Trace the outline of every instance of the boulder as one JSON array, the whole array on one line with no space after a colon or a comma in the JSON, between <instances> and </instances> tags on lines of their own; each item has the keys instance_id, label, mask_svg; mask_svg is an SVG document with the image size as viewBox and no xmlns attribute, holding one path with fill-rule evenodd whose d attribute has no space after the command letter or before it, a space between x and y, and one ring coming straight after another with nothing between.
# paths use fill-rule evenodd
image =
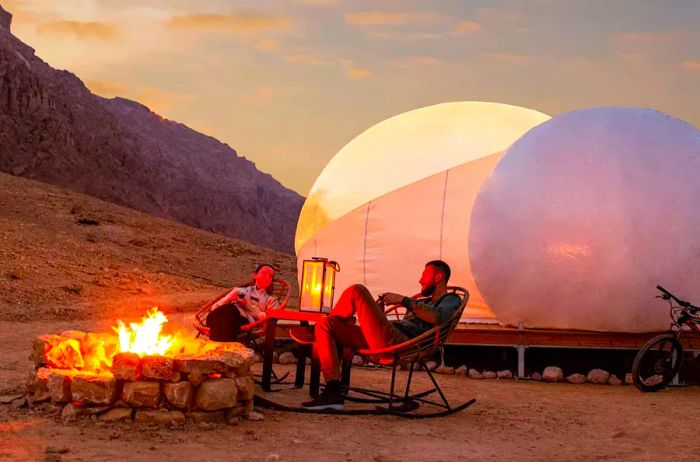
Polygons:
<instances>
[{"instance_id":1,"label":"boulder","mask_svg":"<svg viewBox=\"0 0 700 462\"><path fill-rule=\"evenodd\" d=\"M129 405L133 407L156 407L159 403L161 394L160 387L160 383L147 381L124 382L123 388L122 399Z\"/></svg>"},{"instance_id":2,"label":"boulder","mask_svg":"<svg viewBox=\"0 0 700 462\"><path fill-rule=\"evenodd\" d=\"M174 371L190 374L199 374L207 376L207 375L212 374L225 372L227 368L226 364L222 361L216 359L204 358L192 358L188 359L174 359Z\"/></svg>"},{"instance_id":3,"label":"boulder","mask_svg":"<svg viewBox=\"0 0 700 462\"><path fill-rule=\"evenodd\" d=\"M28 385L27 391L33 402L39 402L48 400L51 396L48 387L48 378L52 371L52 369L46 368L39 368L36 373L31 375Z\"/></svg>"},{"instance_id":4,"label":"boulder","mask_svg":"<svg viewBox=\"0 0 700 462\"><path fill-rule=\"evenodd\" d=\"M32 344L32 348L28 359L34 363L36 367L42 366L47 364L46 355L51 348L65 340L62 336L51 334L42 335L34 339Z\"/></svg>"},{"instance_id":5,"label":"boulder","mask_svg":"<svg viewBox=\"0 0 700 462\"><path fill-rule=\"evenodd\" d=\"M255 393L255 384L253 380L249 375L245 377L238 377L236 380L236 385L238 390L237 395L237 401L242 401L253 400Z\"/></svg>"},{"instance_id":6,"label":"boulder","mask_svg":"<svg viewBox=\"0 0 700 462\"><path fill-rule=\"evenodd\" d=\"M608 380L608 384L617 386L618 385L622 385L623 382L615 375L613 374L611 374Z\"/></svg>"},{"instance_id":7,"label":"boulder","mask_svg":"<svg viewBox=\"0 0 700 462\"><path fill-rule=\"evenodd\" d=\"M195 387L199 385L205 381L208 377L208 375L197 373L189 373L187 377L189 382Z\"/></svg>"},{"instance_id":8,"label":"boulder","mask_svg":"<svg viewBox=\"0 0 700 462\"><path fill-rule=\"evenodd\" d=\"M158 380L169 380L173 374L173 360L174 359L160 356L145 356L141 358L141 373L144 378Z\"/></svg>"},{"instance_id":9,"label":"boulder","mask_svg":"<svg viewBox=\"0 0 700 462\"><path fill-rule=\"evenodd\" d=\"M364 365L365 361L363 357L358 355L354 355L352 359L352 365L355 366L360 366ZM309 359L310 362L310 358L306 358Z\"/></svg>"},{"instance_id":10,"label":"boulder","mask_svg":"<svg viewBox=\"0 0 700 462\"><path fill-rule=\"evenodd\" d=\"M103 413L98 416L97 420L107 422L131 422L133 419L133 410L130 408L119 408L115 407Z\"/></svg>"},{"instance_id":11,"label":"boulder","mask_svg":"<svg viewBox=\"0 0 700 462\"><path fill-rule=\"evenodd\" d=\"M72 400L87 404L112 404L118 397L116 379L110 376L76 375L71 384Z\"/></svg>"},{"instance_id":12,"label":"boulder","mask_svg":"<svg viewBox=\"0 0 700 462\"><path fill-rule=\"evenodd\" d=\"M461 376L466 376L468 373L468 368L466 365L462 365L455 369L455 374Z\"/></svg>"},{"instance_id":13,"label":"boulder","mask_svg":"<svg viewBox=\"0 0 700 462\"><path fill-rule=\"evenodd\" d=\"M429 362L425 363L425 366L428 370L433 371L438 367L438 363L434 361L427 361Z\"/></svg>"},{"instance_id":14,"label":"boulder","mask_svg":"<svg viewBox=\"0 0 700 462\"><path fill-rule=\"evenodd\" d=\"M582 384L586 382L586 378L587 377L582 374L578 373L574 373L566 377L566 381L573 384Z\"/></svg>"},{"instance_id":15,"label":"boulder","mask_svg":"<svg viewBox=\"0 0 700 462\"><path fill-rule=\"evenodd\" d=\"M546 382L558 382L564 380L564 375L562 369L558 367L554 366L550 366L545 368L542 374L542 380Z\"/></svg>"},{"instance_id":16,"label":"boulder","mask_svg":"<svg viewBox=\"0 0 700 462\"><path fill-rule=\"evenodd\" d=\"M206 423L211 423L216 424L225 422L225 414L223 410L219 411L210 411L212 412L202 411L186 412L185 415L186 418L192 420L195 424Z\"/></svg>"},{"instance_id":17,"label":"boulder","mask_svg":"<svg viewBox=\"0 0 700 462\"><path fill-rule=\"evenodd\" d=\"M183 381L176 383L163 383L163 392L168 402L177 408L183 409L187 409L191 404L194 391L193 385L187 381Z\"/></svg>"},{"instance_id":18,"label":"boulder","mask_svg":"<svg viewBox=\"0 0 700 462\"><path fill-rule=\"evenodd\" d=\"M482 378L485 379L496 379L497 377L497 373L492 371L484 371L482 375Z\"/></svg>"},{"instance_id":19,"label":"boulder","mask_svg":"<svg viewBox=\"0 0 700 462\"><path fill-rule=\"evenodd\" d=\"M219 410L232 407L237 403L237 388L235 379L229 378L219 378L221 379L208 380L201 384L195 392L195 403L199 409L210 411Z\"/></svg>"},{"instance_id":20,"label":"boulder","mask_svg":"<svg viewBox=\"0 0 700 462\"><path fill-rule=\"evenodd\" d=\"M610 376L609 372L599 369L592 369L588 374L586 378L589 383L600 384L606 384Z\"/></svg>"},{"instance_id":21,"label":"boulder","mask_svg":"<svg viewBox=\"0 0 700 462\"><path fill-rule=\"evenodd\" d=\"M624 379L625 384L630 385L634 384L633 375L630 373L626 373L625 376L625 381Z\"/></svg>"},{"instance_id":22,"label":"boulder","mask_svg":"<svg viewBox=\"0 0 700 462\"><path fill-rule=\"evenodd\" d=\"M532 379L530 380L538 381L542 380L542 375L538 372L533 372L530 377Z\"/></svg>"},{"instance_id":23,"label":"boulder","mask_svg":"<svg viewBox=\"0 0 700 462\"><path fill-rule=\"evenodd\" d=\"M52 370L48 376L47 383L48 391L52 402L57 403L63 403L72 401L71 385L72 381L72 375L71 373L59 370Z\"/></svg>"},{"instance_id":24,"label":"boulder","mask_svg":"<svg viewBox=\"0 0 700 462\"><path fill-rule=\"evenodd\" d=\"M502 370L497 372L497 378L500 379L512 379L513 377L513 375L511 371L509 370Z\"/></svg>"},{"instance_id":25,"label":"boulder","mask_svg":"<svg viewBox=\"0 0 700 462\"><path fill-rule=\"evenodd\" d=\"M279 355L279 363L283 365L297 364L297 359L293 354L292 352L288 351L284 352Z\"/></svg>"},{"instance_id":26,"label":"boulder","mask_svg":"<svg viewBox=\"0 0 700 462\"><path fill-rule=\"evenodd\" d=\"M435 369L435 372L439 374L450 375L454 375L455 373L455 369L454 367L442 366L443 365L439 366Z\"/></svg>"},{"instance_id":27,"label":"boulder","mask_svg":"<svg viewBox=\"0 0 700 462\"><path fill-rule=\"evenodd\" d=\"M74 422L77 418L82 416L87 415L87 413L84 406L79 406L71 403L67 403L64 407L61 413L61 418L63 422Z\"/></svg>"}]
</instances>

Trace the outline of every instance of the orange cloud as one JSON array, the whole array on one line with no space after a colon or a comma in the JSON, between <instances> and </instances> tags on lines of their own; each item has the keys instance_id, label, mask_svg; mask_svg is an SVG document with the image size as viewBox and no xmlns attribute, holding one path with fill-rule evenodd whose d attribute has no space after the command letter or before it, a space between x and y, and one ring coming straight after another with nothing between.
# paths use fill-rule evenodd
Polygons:
<instances>
[{"instance_id":1,"label":"orange cloud","mask_svg":"<svg viewBox=\"0 0 700 462\"><path fill-rule=\"evenodd\" d=\"M458 23L453 35L460 36L466 35L472 32L481 30L481 25L476 22L467 20L463 20Z\"/></svg>"},{"instance_id":2,"label":"orange cloud","mask_svg":"<svg viewBox=\"0 0 700 462\"><path fill-rule=\"evenodd\" d=\"M277 40L273 38L264 38L259 40L258 40L255 46L258 50L275 53L279 52L279 44Z\"/></svg>"},{"instance_id":3,"label":"orange cloud","mask_svg":"<svg viewBox=\"0 0 700 462\"><path fill-rule=\"evenodd\" d=\"M510 64L520 64L526 62L529 58L529 56L524 54L508 53L483 53L480 55L484 58Z\"/></svg>"},{"instance_id":4,"label":"orange cloud","mask_svg":"<svg viewBox=\"0 0 700 462\"><path fill-rule=\"evenodd\" d=\"M175 106L182 103L191 101L193 99L191 95L177 94L164 91L157 88L146 86L140 86L136 91L132 93L132 98L148 107L153 111L159 113L170 110Z\"/></svg>"},{"instance_id":5,"label":"orange cloud","mask_svg":"<svg viewBox=\"0 0 700 462\"><path fill-rule=\"evenodd\" d=\"M685 60L681 63L681 67L685 69L698 70L700 70L700 59L687 59L689 60Z\"/></svg>"},{"instance_id":6,"label":"orange cloud","mask_svg":"<svg viewBox=\"0 0 700 462\"><path fill-rule=\"evenodd\" d=\"M107 98L111 98L117 96L124 96L128 90L128 86L124 83L113 81L98 79L85 79L84 83L93 93Z\"/></svg>"},{"instance_id":7,"label":"orange cloud","mask_svg":"<svg viewBox=\"0 0 700 462\"><path fill-rule=\"evenodd\" d=\"M432 56L412 56L406 59L410 64L423 65L435 65L444 64L443 60L436 58Z\"/></svg>"},{"instance_id":8,"label":"orange cloud","mask_svg":"<svg viewBox=\"0 0 700 462\"><path fill-rule=\"evenodd\" d=\"M302 5L311 6L331 6L340 4L342 0L295 0L294 3Z\"/></svg>"},{"instance_id":9,"label":"orange cloud","mask_svg":"<svg viewBox=\"0 0 700 462\"><path fill-rule=\"evenodd\" d=\"M375 11L350 13L344 15L345 22L348 24L361 27L386 25L393 26L397 26L413 24L420 24L433 23L438 21L442 18L437 14L432 12L397 12Z\"/></svg>"},{"instance_id":10,"label":"orange cloud","mask_svg":"<svg viewBox=\"0 0 700 462\"><path fill-rule=\"evenodd\" d=\"M300 63L310 65L318 66L327 64L328 63L321 58L310 53L297 53L295 54L290 54L285 56L285 61L292 63Z\"/></svg>"},{"instance_id":11,"label":"orange cloud","mask_svg":"<svg viewBox=\"0 0 700 462\"><path fill-rule=\"evenodd\" d=\"M46 34L46 33L65 36L73 36L79 39L87 40L91 39L110 40L115 39L118 35L118 30L115 24L101 22L84 22L65 20L59 20L40 23L36 28L37 34Z\"/></svg>"},{"instance_id":12,"label":"orange cloud","mask_svg":"<svg viewBox=\"0 0 700 462\"><path fill-rule=\"evenodd\" d=\"M654 33L638 32L621 33L613 37L612 42L613 47L624 52L637 52L648 51L646 52L660 51L665 53L668 48L676 46L682 42L682 38L681 34L674 32L656 32Z\"/></svg>"},{"instance_id":13,"label":"orange cloud","mask_svg":"<svg viewBox=\"0 0 700 462\"><path fill-rule=\"evenodd\" d=\"M249 10L238 10L228 15L216 14L195 14L179 16L174 16L168 20L167 25L172 28L181 29L190 29L211 30L245 35L256 34L268 31L281 31L288 30L294 27L294 22L290 17L271 14L259 11Z\"/></svg>"},{"instance_id":14,"label":"orange cloud","mask_svg":"<svg viewBox=\"0 0 700 462\"><path fill-rule=\"evenodd\" d=\"M261 105L270 103L273 99L276 94L276 91L273 87L264 85L258 85L253 92L246 94L243 98L244 103Z\"/></svg>"},{"instance_id":15,"label":"orange cloud","mask_svg":"<svg viewBox=\"0 0 700 462\"><path fill-rule=\"evenodd\" d=\"M374 77L374 73L370 70L365 68L357 67L351 60L341 59L339 63L346 68L346 74L350 79L355 80L369 79Z\"/></svg>"}]
</instances>

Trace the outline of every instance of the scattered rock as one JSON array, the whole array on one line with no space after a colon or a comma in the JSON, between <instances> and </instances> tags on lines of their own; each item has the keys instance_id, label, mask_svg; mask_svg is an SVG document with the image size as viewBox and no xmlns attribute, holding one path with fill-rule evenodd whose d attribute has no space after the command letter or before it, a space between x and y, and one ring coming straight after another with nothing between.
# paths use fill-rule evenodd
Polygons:
<instances>
[{"instance_id":1,"label":"scattered rock","mask_svg":"<svg viewBox=\"0 0 700 462\"><path fill-rule=\"evenodd\" d=\"M278 362L279 360L279 364L286 365L295 364L297 363L297 359L293 354L291 351L286 351L279 355Z\"/></svg>"},{"instance_id":2,"label":"scattered rock","mask_svg":"<svg viewBox=\"0 0 700 462\"><path fill-rule=\"evenodd\" d=\"M364 358L358 355L354 355L352 359L352 365L355 366L360 366L364 365L365 362Z\"/></svg>"},{"instance_id":3,"label":"scattered rock","mask_svg":"<svg viewBox=\"0 0 700 462\"><path fill-rule=\"evenodd\" d=\"M623 382L615 375L613 374L611 374L608 380L608 384L617 386L618 385L622 385Z\"/></svg>"},{"instance_id":4,"label":"scattered rock","mask_svg":"<svg viewBox=\"0 0 700 462\"><path fill-rule=\"evenodd\" d=\"M531 374L530 379L536 381L540 381L542 380L542 376L539 372L535 372Z\"/></svg>"},{"instance_id":5,"label":"scattered rock","mask_svg":"<svg viewBox=\"0 0 700 462\"><path fill-rule=\"evenodd\" d=\"M22 398L25 396L22 394L15 394L11 395L4 395L0 396L0 404L10 404L14 401L18 399Z\"/></svg>"},{"instance_id":6,"label":"scattered rock","mask_svg":"<svg viewBox=\"0 0 700 462\"><path fill-rule=\"evenodd\" d=\"M468 368L466 365L462 365L455 369L455 374L461 376L466 376L468 373Z\"/></svg>"},{"instance_id":7,"label":"scattered rock","mask_svg":"<svg viewBox=\"0 0 700 462\"><path fill-rule=\"evenodd\" d=\"M428 361L425 365L426 368L431 371L435 370L438 366L438 363L434 361Z\"/></svg>"},{"instance_id":8,"label":"scattered rock","mask_svg":"<svg viewBox=\"0 0 700 462\"><path fill-rule=\"evenodd\" d=\"M133 418L133 413L131 408L113 408L109 410L98 416L98 421L111 422L131 422Z\"/></svg>"},{"instance_id":9,"label":"scattered rock","mask_svg":"<svg viewBox=\"0 0 700 462\"><path fill-rule=\"evenodd\" d=\"M498 371L497 374L498 379L512 379L513 377L513 375L511 371L509 370L500 370L502 371Z\"/></svg>"},{"instance_id":10,"label":"scattered rock","mask_svg":"<svg viewBox=\"0 0 700 462\"><path fill-rule=\"evenodd\" d=\"M136 410L134 418L134 422L173 426L177 426L184 425L186 421L184 414L181 411L175 410L168 411L164 410Z\"/></svg>"},{"instance_id":11,"label":"scattered rock","mask_svg":"<svg viewBox=\"0 0 700 462\"><path fill-rule=\"evenodd\" d=\"M232 407L236 404L237 398L237 392L236 381L231 378L220 378L222 379L208 380L199 386L195 394L195 402L198 408L209 411L218 410Z\"/></svg>"},{"instance_id":12,"label":"scattered rock","mask_svg":"<svg viewBox=\"0 0 700 462\"><path fill-rule=\"evenodd\" d=\"M17 399L16 399L11 402L11 407L17 409L25 407L28 405L28 401L26 397L22 397Z\"/></svg>"},{"instance_id":13,"label":"scattered rock","mask_svg":"<svg viewBox=\"0 0 700 462\"><path fill-rule=\"evenodd\" d=\"M626 373L625 376L625 381L624 379L625 384L629 385L633 385L634 384L633 375L630 373Z\"/></svg>"},{"instance_id":14,"label":"scattered rock","mask_svg":"<svg viewBox=\"0 0 700 462\"><path fill-rule=\"evenodd\" d=\"M586 378L587 377L582 374L578 373L574 373L566 377L566 381L573 384L582 384L586 382Z\"/></svg>"},{"instance_id":15,"label":"scattered rock","mask_svg":"<svg viewBox=\"0 0 700 462\"><path fill-rule=\"evenodd\" d=\"M63 407L63 409L61 414L61 418L63 422L70 422L75 421L78 417L82 416L87 415L83 406L79 406L69 403Z\"/></svg>"},{"instance_id":16,"label":"scattered rock","mask_svg":"<svg viewBox=\"0 0 700 462\"><path fill-rule=\"evenodd\" d=\"M586 378L589 383L600 384L606 384L610 376L609 372L599 369L592 369L588 374Z\"/></svg>"},{"instance_id":17,"label":"scattered rock","mask_svg":"<svg viewBox=\"0 0 700 462\"><path fill-rule=\"evenodd\" d=\"M482 378L485 379L496 379L497 377L497 376L496 372L490 371L484 371L482 375Z\"/></svg>"},{"instance_id":18,"label":"scattered rock","mask_svg":"<svg viewBox=\"0 0 700 462\"><path fill-rule=\"evenodd\" d=\"M258 412L254 411L250 412L248 412L243 414L244 419L252 421L263 421L264 419L264 415Z\"/></svg>"},{"instance_id":19,"label":"scattered rock","mask_svg":"<svg viewBox=\"0 0 700 462\"><path fill-rule=\"evenodd\" d=\"M439 374L450 375L454 375L455 373L455 369L454 367L442 366L443 365L439 366L435 369L435 372Z\"/></svg>"},{"instance_id":20,"label":"scattered rock","mask_svg":"<svg viewBox=\"0 0 700 462\"><path fill-rule=\"evenodd\" d=\"M542 380L546 382L558 382L564 380L564 375L562 369L558 367L554 366L550 366L545 368L542 374Z\"/></svg>"},{"instance_id":21,"label":"scattered rock","mask_svg":"<svg viewBox=\"0 0 700 462\"><path fill-rule=\"evenodd\" d=\"M468 372L468 377L472 379L482 379L482 374L478 371L475 369L469 369Z\"/></svg>"}]
</instances>

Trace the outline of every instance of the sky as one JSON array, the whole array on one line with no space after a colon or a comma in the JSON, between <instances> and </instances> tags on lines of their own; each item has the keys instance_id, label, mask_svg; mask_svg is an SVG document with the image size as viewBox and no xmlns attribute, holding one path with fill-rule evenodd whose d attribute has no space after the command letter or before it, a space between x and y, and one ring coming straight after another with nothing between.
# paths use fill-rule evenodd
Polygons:
<instances>
[{"instance_id":1,"label":"sky","mask_svg":"<svg viewBox=\"0 0 700 462\"><path fill-rule=\"evenodd\" d=\"M654 108L700 127L700 0L190 0L0 0L0 4L14 15L12 31L52 67L72 71L95 93L106 97L121 96L141 102L160 114L223 141L288 187L305 196L327 162L354 137L384 119L417 108L450 101L491 101L528 107L553 116L576 109L598 106L629 106Z\"/></svg>"}]
</instances>

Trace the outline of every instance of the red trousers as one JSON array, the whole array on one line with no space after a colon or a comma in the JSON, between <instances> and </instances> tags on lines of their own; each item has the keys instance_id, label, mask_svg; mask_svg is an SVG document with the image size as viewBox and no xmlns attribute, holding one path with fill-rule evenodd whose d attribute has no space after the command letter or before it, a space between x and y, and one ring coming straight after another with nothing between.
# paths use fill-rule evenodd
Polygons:
<instances>
[{"instance_id":1,"label":"red trousers","mask_svg":"<svg viewBox=\"0 0 700 462\"><path fill-rule=\"evenodd\" d=\"M366 287L358 284L347 288L343 293L328 317L322 319L316 323L314 347L326 382L340 379L340 359L338 353L338 345L353 348L364 348L369 347L373 349L390 346L405 341L406 337L393 328L391 324L387 319L382 308L378 305ZM352 323L352 316L357 316L359 325Z\"/></svg>"}]
</instances>

